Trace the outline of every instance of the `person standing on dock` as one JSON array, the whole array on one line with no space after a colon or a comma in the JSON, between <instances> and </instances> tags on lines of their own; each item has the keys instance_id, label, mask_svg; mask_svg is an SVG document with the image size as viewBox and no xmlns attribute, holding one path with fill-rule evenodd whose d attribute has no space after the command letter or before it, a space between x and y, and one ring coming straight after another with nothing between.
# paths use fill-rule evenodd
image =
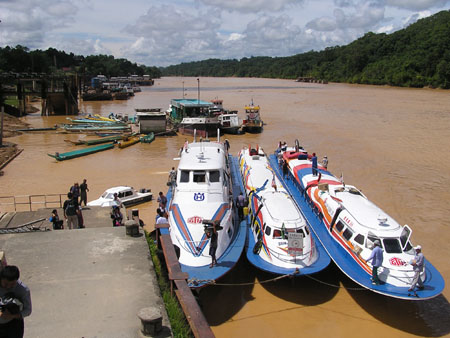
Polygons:
<instances>
[{"instance_id":1,"label":"person standing on dock","mask_svg":"<svg viewBox=\"0 0 450 338\"><path fill-rule=\"evenodd\" d=\"M78 204L78 199L80 195L80 188L78 183L76 182L70 189L71 194L72 192L73 197L76 201Z\"/></svg>"},{"instance_id":2,"label":"person standing on dock","mask_svg":"<svg viewBox=\"0 0 450 338\"><path fill-rule=\"evenodd\" d=\"M414 258L411 263L412 267L413 265L414 274L415 272L411 286L408 291L413 291L418 285L418 290L423 290L424 286L422 281L420 277L420 275L423 271L424 267L424 256L422 252L421 251L421 247L422 246L418 245L414 248L416 253Z\"/></svg>"},{"instance_id":3,"label":"person standing on dock","mask_svg":"<svg viewBox=\"0 0 450 338\"><path fill-rule=\"evenodd\" d=\"M312 166L312 174L313 176L317 176L318 170L318 165L316 153L313 153L312 156L311 160Z\"/></svg>"},{"instance_id":4,"label":"person standing on dock","mask_svg":"<svg viewBox=\"0 0 450 338\"><path fill-rule=\"evenodd\" d=\"M163 192L159 192L159 196L157 200L158 204L159 202L159 207L160 209L165 211L166 210L167 200L166 196L164 196Z\"/></svg>"},{"instance_id":5,"label":"person standing on dock","mask_svg":"<svg viewBox=\"0 0 450 338\"><path fill-rule=\"evenodd\" d=\"M20 272L17 266L10 265L3 268L0 273L0 298L2 305L0 312L0 337L5 337L22 338L24 334L24 318L30 315L32 311L32 306L30 290L20 279Z\"/></svg>"},{"instance_id":6,"label":"person standing on dock","mask_svg":"<svg viewBox=\"0 0 450 338\"><path fill-rule=\"evenodd\" d=\"M84 203L85 207L87 204L87 193L89 190L87 184L87 180L85 179L83 179L83 183L80 186L80 207L83 201Z\"/></svg>"},{"instance_id":7,"label":"person standing on dock","mask_svg":"<svg viewBox=\"0 0 450 338\"><path fill-rule=\"evenodd\" d=\"M380 285L380 281L378 277L378 268L381 267L383 260L383 251L380 246L381 246L381 244L379 240L375 240L374 243L374 247L370 256L366 261L367 262L372 261L372 284L376 285Z\"/></svg>"},{"instance_id":8,"label":"person standing on dock","mask_svg":"<svg viewBox=\"0 0 450 338\"><path fill-rule=\"evenodd\" d=\"M64 202L63 206L64 216L66 220L69 230L71 230L73 226L74 229L78 228L78 213L77 215L78 207L78 203L71 192L69 192L67 196L69 198Z\"/></svg>"}]
</instances>

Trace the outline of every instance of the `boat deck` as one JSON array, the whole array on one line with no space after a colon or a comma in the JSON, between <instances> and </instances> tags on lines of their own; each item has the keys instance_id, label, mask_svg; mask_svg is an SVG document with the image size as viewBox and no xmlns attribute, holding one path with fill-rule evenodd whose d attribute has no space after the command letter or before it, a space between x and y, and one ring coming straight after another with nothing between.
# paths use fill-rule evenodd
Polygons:
<instances>
[{"instance_id":1,"label":"boat deck","mask_svg":"<svg viewBox=\"0 0 450 338\"><path fill-rule=\"evenodd\" d=\"M308 202L301 193L291 173L288 179L284 180L275 155L270 155L269 160L275 172L295 201L306 219L317 236L330 257L341 270L345 274L356 283L374 292L399 299L412 300L423 300L432 298L438 296L444 289L445 282L440 273L436 270L432 264L427 261L425 265L426 272L425 289L421 291L417 291L417 297L412 293L408 292L408 287L397 287L389 284L371 285L370 275L360 269L357 263L351 258L349 253L332 239L318 215L314 213Z\"/></svg>"},{"instance_id":2,"label":"boat deck","mask_svg":"<svg viewBox=\"0 0 450 338\"><path fill-rule=\"evenodd\" d=\"M246 221L239 222L238 219L237 210L233 210L233 217L235 230L232 242L223 255L217 258L218 264L209 269L209 265L201 267L192 267L181 264L180 263L182 271L188 273L189 277L188 282L189 287L194 288L199 288L207 285L218 279L230 271L240 258L245 245L247 233L246 229L247 225ZM239 174L238 159L230 155L228 158L230 162L233 194L234 201L243 189ZM167 197L169 206L172 196L172 192L170 189L166 197ZM168 229L161 229L161 234L169 234Z\"/></svg>"}]
</instances>

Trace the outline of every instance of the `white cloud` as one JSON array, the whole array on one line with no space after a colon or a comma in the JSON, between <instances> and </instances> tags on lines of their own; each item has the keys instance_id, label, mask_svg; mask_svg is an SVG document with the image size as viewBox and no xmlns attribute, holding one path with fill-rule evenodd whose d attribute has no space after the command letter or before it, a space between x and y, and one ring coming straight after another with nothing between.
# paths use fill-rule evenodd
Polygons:
<instances>
[{"instance_id":1,"label":"white cloud","mask_svg":"<svg viewBox=\"0 0 450 338\"><path fill-rule=\"evenodd\" d=\"M232 11L251 12L279 11L291 5L299 5L304 3L304 0L243 0L199 0L206 5L228 10Z\"/></svg>"}]
</instances>

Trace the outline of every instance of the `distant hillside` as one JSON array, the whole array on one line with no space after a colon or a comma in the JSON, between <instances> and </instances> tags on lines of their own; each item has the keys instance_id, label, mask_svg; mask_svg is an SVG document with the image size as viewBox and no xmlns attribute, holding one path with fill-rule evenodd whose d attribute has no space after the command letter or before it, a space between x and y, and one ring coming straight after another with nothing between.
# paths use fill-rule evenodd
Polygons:
<instances>
[{"instance_id":1,"label":"distant hillside","mask_svg":"<svg viewBox=\"0 0 450 338\"><path fill-rule=\"evenodd\" d=\"M334 82L338 82L416 87L430 86L450 89L450 11L442 11L430 17L420 20L406 28L391 34L382 34L368 33L359 39L345 46L331 47L319 52L312 51L288 57L258 57L244 58L240 60L227 60L211 59L203 61L187 63L161 68L163 76L225 76L281 78L294 79L301 76L306 77L313 77Z\"/></svg>"}]
</instances>

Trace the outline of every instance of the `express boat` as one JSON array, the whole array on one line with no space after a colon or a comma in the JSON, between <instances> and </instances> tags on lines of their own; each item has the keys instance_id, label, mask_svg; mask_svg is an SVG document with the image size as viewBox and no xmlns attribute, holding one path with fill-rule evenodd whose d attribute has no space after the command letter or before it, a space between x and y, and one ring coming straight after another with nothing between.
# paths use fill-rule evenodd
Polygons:
<instances>
[{"instance_id":1,"label":"express boat","mask_svg":"<svg viewBox=\"0 0 450 338\"><path fill-rule=\"evenodd\" d=\"M411 241L412 229L407 225L401 225L393 218L372 202L357 188L336 177L323 167L318 165L317 176L313 176L311 156L296 141L296 145L282 150L278 149L278 154L287 162L291 180L285 180L285 184L310 222L312 227L330 256L340 269L355 282L372 291L392 297L406 299L427 299L437 296L442 292L445 283L441 275L430 262L426 261L424 271L420 276L425 285L425 289L415 294L409 292L414 274L412 263L414 256L414 249ZM372 264L366 262L370 255L376 240L380 241L383 252L383 259L382 266L378 270L378 276L381 281L381 285L373 285L370 280L372 269ZM277 158L272 154L271 163L277 163ZM416 294L419 298L411 297ZM281 172L278 166L277 171Z\"/></svg>"},{"instance_id":2,"label":"express boat","mask_svg":"<svg viewBox=\"0 0 450 338\"><path fill-rule=\"evenodd\" d=\"M241 191L235 179L237 172L237 163L232 163L232 159L223 143L206 140L186 144L182 150L178 167L176 186L168 192L169 206L169 229L172 242L175 247L178 256L182 271L189 274L188 285L193 288L200 287L219 278L231 269L240 257L245 243L245 223L240 223L233 211L233 190L235 194ZM216 253L218 264L210 268L212 259L209 253L210 245L210 240L207 233L214 222L218 225L218 243Z\"/></svg>"},{"instance_id":3,"label":"express boat","mask_svg":"<svg viewBox=\"0 0 450 338\"><path fill-rule=\"evenodd\" d=\"M301 275L315 273L327 267L330 262L330 258L321 245L315 238L300 211L270 166L267 156L260 147L253 148L249 146L242 149L239 154L240 173L249 201L250 225L248 229L248 242L246 254L249 261L258 268L276 274L290 274Z\"/></svg>"}]
</instances>

